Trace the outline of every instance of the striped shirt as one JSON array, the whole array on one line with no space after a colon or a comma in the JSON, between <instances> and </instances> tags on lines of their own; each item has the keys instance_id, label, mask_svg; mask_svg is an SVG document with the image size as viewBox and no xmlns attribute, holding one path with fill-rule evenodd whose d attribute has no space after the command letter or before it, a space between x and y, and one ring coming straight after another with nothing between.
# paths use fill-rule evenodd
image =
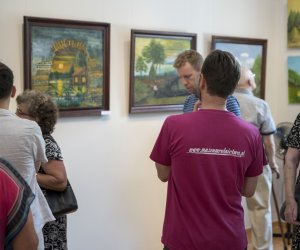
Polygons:
<instances>
[{"instance_id":1,"label":"striped shirt","mask_svg":"<svg viewBox=\"0 0 300 250\"><path fill-rule=\"evenodd\" d=\"M226 102L226 109L231 112L240 117L241 116L239 103L238 102L236 98L232 95L229 95ZM191 112L193 111L195 103L200 99L194 94L192 94L186 97L184 105L183 110L184 113Z\"/></svg>"}]
</instances>

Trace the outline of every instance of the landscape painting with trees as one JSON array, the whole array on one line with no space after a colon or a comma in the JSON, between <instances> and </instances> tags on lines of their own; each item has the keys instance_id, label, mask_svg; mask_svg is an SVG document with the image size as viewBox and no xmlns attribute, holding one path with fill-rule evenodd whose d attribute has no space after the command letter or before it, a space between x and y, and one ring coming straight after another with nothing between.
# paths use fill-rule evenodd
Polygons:
<instances>
[{"instance_id":1,"label":"landscape painting with trees","mask_svg":"<svg viewBox=\"0 0 300 250\"><path fill-rule=\"evenodd\" d=\"M300 1L298 0L288 0L288 25L287 29L288 35L288 46L289 48L293 48L300 47Z\"/></svg>"},{"instance_id":2,"label":"landscape painting with trees","mask_svg":"<svg viewBox=\"0 0 300 250\"><path fill-rule=\"evenodd\" d=\"M179 110L182 106L185 98L188 93L182 85L181 85L175 69L174 70L173 64L178 54L184 50L195 49L196 45L196 35L184 33L156 33L144 31L132 31L131 62L131 82L130 105L130 113L141 112L147 112L167 110Z\"/></svg>"},{"instance_id":3,"label":"landscape painting with trees","mask_svg":"<svg viewBox=\"0 0 300 250\"><path fill-rule=\"evenodd\" d=\"M300 102L300 56L289 56L288 59L288 96L289 104L299 104Z\"/></svg>"}]
</instances>

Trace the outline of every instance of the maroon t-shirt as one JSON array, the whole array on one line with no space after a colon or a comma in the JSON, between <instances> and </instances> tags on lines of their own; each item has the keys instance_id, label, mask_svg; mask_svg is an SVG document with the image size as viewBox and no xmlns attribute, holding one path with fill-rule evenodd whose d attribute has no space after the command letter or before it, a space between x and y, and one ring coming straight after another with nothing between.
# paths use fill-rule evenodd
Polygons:
<instances>
[{"instance_id":1,"label":"maroon t-shirt","mask_svg":"<svg viewBox=\"0 0 300 250\"><path fill-rule=\"evenodd\" d=\"M262 143L261 137L256 127L246 122L227 111L209 110L201 110L197 112L171 116L166 119L150 156L153 161L171 167L170 176L168 182L167 200L162 239L162 243L172 250L224 249L237 250L245 249L247 245L244 223L244 214L241 202L241 193L245 177L253 177L262 173L263 166L267 164Z\"/></svg>"}]
</instances>

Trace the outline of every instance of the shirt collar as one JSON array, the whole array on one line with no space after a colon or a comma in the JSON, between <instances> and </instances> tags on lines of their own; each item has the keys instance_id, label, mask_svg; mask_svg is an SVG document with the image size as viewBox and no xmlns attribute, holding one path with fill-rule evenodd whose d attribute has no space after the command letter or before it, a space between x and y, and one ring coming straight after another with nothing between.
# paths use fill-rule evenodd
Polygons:
<instances>
[{"instance_id":1,"label":"shirt collar","mask_svg":"<svg viewBox=\"0 0 300 250\"><path fill-rule=\"evenodd\" d=\"M0 107L0 115L4 116L2 115L7 116L14 116L16 115L12 112L6 109L1 109Z\"/></svg>"},{"instance_id":2,"label":"shirt collar","mask_svg":"<svg viewBox=\"0 0 300 250\"><path fill-rule=\"evenodd\" d=\"M243 89L239 88L241 89L236 89L235 92L240 93L246 94L253 95L253 92L247 89Z\"/></svg>"}]
</instances>

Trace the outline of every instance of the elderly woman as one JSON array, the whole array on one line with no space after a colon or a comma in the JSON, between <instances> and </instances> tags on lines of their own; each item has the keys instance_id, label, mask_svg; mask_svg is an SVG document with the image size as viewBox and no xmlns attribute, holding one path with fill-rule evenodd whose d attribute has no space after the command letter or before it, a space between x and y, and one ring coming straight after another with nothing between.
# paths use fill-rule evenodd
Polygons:
<instances>
[{"instance_id":1,"label":"elderly woman","mask_svg":"<svg viewBox=\"0 0 300 250\"><path fill-rule=\"evenodd\" d=\"M40 187L58 191L63 191L67 184L67 177L62 155L59 147L57 143L51 135L57 120L58 111L57 107L50 97L42 93L32 90L27 90L18 96L17 97L17 111L16 113L19 117L36 121L40 126L46 145L46 155L48 159L47 163L42 165L40 172L37 175L37 180ZM51 249L62 250L67 250L67 219L65 214L64 216L58 217L55 221L49 222L44 226L43 230L45 246L45 250Z\"/></svg>"},{"instance_id":2,"label":"elderly woman","mask_svg":"<svg viewBox=\"0 0 300 250\"><path fill-rule=\"evenodd\" d=\"M285 180L285 192L286 200L285 219L288 223L296 225L293 235L292 246L292 250L296 250L300 249L300 222L296 221L297 213L297 206L295 199L294 193L295 189L296 171L300 161L300 112L295 121L293 126L287 139L287 143L288 149L285 158L284 172ZM300 183L300 175L298 175L296 183Z\"/></svg>"}]
</instances>

